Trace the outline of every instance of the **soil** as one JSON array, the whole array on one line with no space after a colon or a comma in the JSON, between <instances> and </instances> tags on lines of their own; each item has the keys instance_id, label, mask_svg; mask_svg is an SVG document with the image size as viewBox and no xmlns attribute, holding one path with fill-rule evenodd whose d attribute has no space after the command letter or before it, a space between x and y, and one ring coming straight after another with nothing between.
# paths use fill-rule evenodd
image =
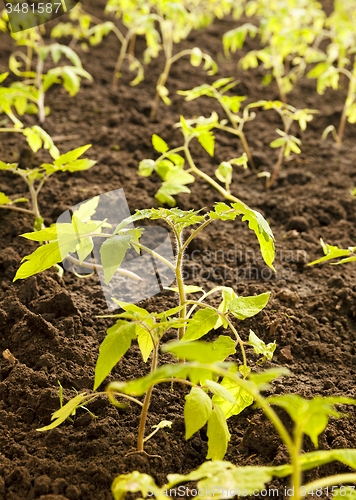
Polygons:
<instances>
[{"instance_id":1,"label":"soil","mask_svg":"<svg viewBox=\"0 0 356 500\"><path fill-rule=\"evenodd\" d=\"M147 429L164 419L174 422L168 433L161 429L146 445L147 454L134 454L140 409L134 403L117 410L102 396L87 406L92 413L79 409L74 419L49 432L39 433L36 429L50 422L51 414L59 408L59 380L66 402L76 392L91 392L98 349L114 320L96 318L108 312L98 277L83 280L66 271L62 279L52 269L24 281L11 282L22 258L36 248L35 244L18 236L33 229L32 217L3 209L0 215L0 351L10 350L15 360L0 358L0 500L110 500L110 485L117 475L138 470L152 475L161 486L169 473L188 473L205 461L208 440L204 429L185 442L183 412L185 391L178 386L172 393L168 384L154 388ZM345 248L356 245L356 199L349 194L356 181L356 154L355 125L347 124L342 147L337 151L331 138L320 140L325 126L338 125L347 89L326 92L322 97L315 92L315 81L302 79L287 98L292 105L320 110L305 132L293 131L302 141L302 153L287 160L276 184L268 193L254 172L235 169L231 192L267 218L276 238L276 274L270 273L258 257L258 242L246 224L238 221L212 224L191 245L186 261L187 282L210 288L217 285L232 286L241 296L271 291L270 301L262 312L250 320L234 323L243 339L247 339L250 328L266 342L277 341L275 358L264 366L287 366L294 375L274 382L269 394L296 393L309 399L317 394L355 396L354 379L356 371L356 272L354 263L333 267L329 264L307 267L307 263L323 255L319 239ZM188 103L175 92L229 75L240 81L235 90L249 101L278 98L276 85L261 86L263 71L258 69L245 73L236 67L239 57L259 43L251 40L229 60L222 59L222 34L238 24L229 18L191 35L179 45L181 49L198 46L219 61L219 74L208 78L203 69L191 67L185 58L174 64L167 84L173 104L167 108L161 102L155 121L148 120L156 82L164 62L161 56L146 68L145 81L135 88L128 85L133 76L125 69L116 91L110 84L119 47L113 34L87 53L77 46L84 67L93 76L94 82L83 81L79 94L71 99L61 87L52 87L45 98L51 112L43 126L63 152L91 143L87 156L98 162L89 172L57 174L43 189L39 205L47 226L69 207L96 195L123 188L131 211L156 206L154 196L161 182L156 174L148 178L137 176L138 161L155 157L150 138L156 132L172 147L181 145L181 133L174 126L181 114L188 118L222 111L207 97ZM286 450L260 410L251 407L228 421L232 436L225 459L239 465L280 464L287 462ZM278 154L268 146L281 124L274 111L258 111L258 118L245 126L258 171L272 170ZM221 132L216 134L216 155L211 159L197 142L191 149L198 166L212 176L220 162L243 154L240 142ZM332 419L318 441L320 449L356 448L355 409L349 409L350 419ZM33 155L18 134L1 134L1 161L20 161L23 166L35 165L49 159L43 152ZM177 196L177 205L182 209L211 208L216 201L223 201L219 193L202 181L191 185L191 193ZM132 379L146 374L150 367L143 362L135 343L105 381ZM139 304L151 311L162 311L178 304L174 292L165 291ZM1 172L0 189L10 195L25 195L21 180ZM0 34L0 72L4 72L14 45L8 34ZM306 480L349 470L337 462L305 474ZM102 8L89 1L85 4L88 10L103 18ZM284 498L285 479L268 485L279 489L279 498ZM25 125L36 124L36 116L24 116ZM304 444L305 452L315 449L307 437ZM136 54L142 54L143 41L137 39ZM257 361L257 355L249 353L249 359Z\"/></svg>"}]
</instances>

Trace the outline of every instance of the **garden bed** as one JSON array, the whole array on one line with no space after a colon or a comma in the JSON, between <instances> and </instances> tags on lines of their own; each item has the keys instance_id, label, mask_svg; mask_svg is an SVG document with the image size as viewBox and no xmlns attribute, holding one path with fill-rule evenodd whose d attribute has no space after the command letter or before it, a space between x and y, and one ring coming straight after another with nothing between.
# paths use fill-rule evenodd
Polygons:
<instances>
[{"instance_id":1,"label":"garden bed","mask_svg":"<svg viewBox=\"0 0 356 500\"><path fill-rule=\"evenodd\" d=\"M94 370L99 346L113 320L95 318L108 312L98 278L83 280L67 272L61 279L53 268L27 280L11 283L22 258L37 247L18 235L33 230L31 217L8 210L0 210L0 351L10 350L16 361L0 358L0 500L110 500L110 486L116 475L138 470L152 475L160 486L169 473L188 473L206 460L207 439L204 429L185 442L183 413L185 390L177 384L172 393L169 383L154 389L148 420L148 429L163 419L174 421L171 430L161 430L146 445L147 454L130 454L135 448L140 409L130 403L126 409L115 409L103 396L88 406L94 416L80 408L73 421L43 434L35 430L49 423L51 415L59 406L59 381L63 387L65 400L74 395L74 390L89 391L93 388ZM346 91L327 91L323 97L316 94L314 80L303 79L288 97L292 105L321 111L300 135L302 153L286 163L275 185L269 192L264 189L264 179L235 167L231 192L266 217L276 238L276 274L270 273L258 256L258 242L246 224L237 221L210 225L188 250L185 269L194 284L210 288L217 285L231 286L240 296L272 291L268 306L254 318L234 324L243 338L247 338L250 327L264 342L277 342L274 359L265 366L287 366L294 375L274 382L270 393L294 392L308 399L317 394L355 396L356 352L356 273L354 263L346 266L306 266L322 254L319 238L343 248L356 245L356 201L349 192L356 184L356 154L355 125L346 124L343 146L337 151L331 138L320 139L325 126L339 122ZM51 87L46 100L52 110L44 126L62 152L91 143L87 156L98 162L89 172L61 173L43 188L40 208L48 226L69 207L96 195L124 187L130 210L156 207L154 196L161 182L156 174L148 178L137 176L139 160L155 157L150 137L155 132L172 147L179 146L180 134L174 127L181 114L187 118L219 112L219 105L206 97L189 103L175 91L190 89L206 81L206 73L183 59L174 64L168 84L172 101L170 108L161 103L155 121L149 119L155 85L164 61L155 59L146 71L145 81L136 87L129 87L131 75L125 71L116 91L110 86L118 48L116 37L110 35L87 53L78 49L85 69L93 76L94 82L83 81L79 95L70 99L62 88ZM283 464L287 459L285 448L261 410L250 407L228 421L232 436L225 459L239 465ZM219 61L219 74L208 81L231 76L239 80L236 90L250 101L279 98L275 84L262 88L259 68L246 74L235 65L240 55L258 44L248 39L246 46L228 61L222 59L222 34L236 26L235 20L219 20L203 31L193 32L181 48L198 46ZM278 154L268 146L280 124L272 112L258 111L259 119L245 125L256 165L261 170L272 170ZM211 176L220 162L243 154L240 142L221 132L216 133L216 155L212 159L197 142L192 149L197 165ZM332 420L319 440L320 449L356 448L356 410L350 408L351 419ZM21 135L1 134L0 159L5 162L19 161L23 167L34 166L48 158L31 152ZM224 201L211 186L196 180L189 193L177 196L177 206L184 210L212 207L216 201ZM128 380L148 373L137 345L122 359L106 380ZM150 311L162 311L178 304L173 292L166 291L140 304ZM22 181L3 171L0 176L0 190L10 195L22 195ZM14 46L9 34L0 34L0 73L5 71ZM349 470L336 462L319 471L333 474ZM283 499L286 481L272 481ZM102 11L88 2L87 9L102 18ZM36 125L36 117L25 116L25 125ZM319 469L305 475L311 480L318 477ZM315 449L306 437L304 451ZM138 39L137 54L143 49Z\"/></svg>"}]
</instances>

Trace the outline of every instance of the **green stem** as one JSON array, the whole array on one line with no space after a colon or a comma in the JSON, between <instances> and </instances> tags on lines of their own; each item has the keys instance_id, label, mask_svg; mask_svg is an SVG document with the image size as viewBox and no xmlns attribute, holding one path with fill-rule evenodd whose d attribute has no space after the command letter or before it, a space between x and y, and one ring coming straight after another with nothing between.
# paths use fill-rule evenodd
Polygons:
<instances>
[{"instance_id":1,"label":"green stem","mask_svg":"<svg viewBox=\"0 0 356 500\"><path fill-rule=\"evenodd\" d=\"M199 304L208 296L215 292L219 291L225 287L220 286L222 287L217 287L207 292L204 292L204 293L200 298L191 308L186 316L186 319L188 319L191 315L197 306Z\"/></svg>"},{"instance_id":2,"label":"green stem","mask_svg":"<svg viewBox=\"0 0 356 500\"><path fill-rule=\"evenodd\" d=\"M9 205L0 205L0 208L7 209L8 209L25 213L29 214L34 215L34 212L31 210L25 209L20 207Z\"/></svg>"},{"instance_id":3,"label":"green stem","mask_svg":"<svg viewBox=\"0 0 356 500\"><path fill-rule=\"evenodd\" d=\"M240 139L242 143L244 150L245 151L252 170L256 170L256 169L251 153L246 137L242 129L244 122L244 120L239 128L236 123L236 122L232 113L228 106L225 104L220 93L219 92L218 97L219 102L223 108L233 126L236 134ZM232 132L231 127L218 126L217 128L225 129L230 129L228 131Z\"/></svg>"},{"instance_id":4,"label":"green stem","mask_svg":"<svg viewBox=\"0 0 356 500\"><path fill-rule=\"evenodd\" d=\"M116 88L118 87L118 75L121 69L121 67L126 56L128 45L129 42L131 38L135 33L133 30L129 30L125 37L124 38L121 42L122 43L120 53L115 66L113 80L113 87Z\"/></svg>"},{"instance_id":5,"label":"green stem","mask_svg":"<svg viewBox=\"0 0 356 500\"><path fill-rule=\"evenodd\" d=\"M191 241L195 238L197 234L209 224L212 222L212 219L209 219L196 229L186 241L183 246L183 252L187 248Z\"/></svg>"},{"instance_id":6,"label":"green stem","mask_svg":"<svg viewBox=\"0 0 356 500\"><path fill-rule=\"evenodd\" d=\"M273 171L273 173L270 179L266 184L266 189L270 189L278 175L280 168L283 162L285 149L286 147L284 144L280 149L278 159Z\"/></svg>"},{"instance_id":7,"label":"green stem","mask_svg":"<svg viewBox=\"0 0 356 500\"><path fill-rule=\"evenodd\" d=\"M160 20L161 29L166 60L164 69L159 78L157 83L157 87L161 86L165 86L166 82L168 78L172 63L172 59L173 45L172 35L171 31L164 28L165 25ZM157 89L153 105L151 110L150 119L152 120L155 118L159 102L160 97L158 89Z\"/></svg>"},{"instance_id":8,"label":"green stem","mask_svg":"<svg viewBox=\"0 0 356 500\"><path fill-rule=\"evenodd\" d=\"M144 447L144 436L145 428L150 400L152 392L154 386L152 385L147 391L145 397L142 409L139 428L138 434L137 451L143 451ZM151 368L151 373L155 372L157 368L158 358L158 345L154 344L153 356Z\"/></svg>"},{"instance_id":9,"label":"green stem","mask_svg":"<svg viewBox=\"0 0 356 500\"><path fill-rule=\"evenodd\" d=\"M243 203L242 201L226 191L226 190L215 181L208 175L196 167L189 150L188 145L189 141L187 141L184 147L184 150L187 160L192 171L205 180L224 196L225 199L235 202L239 203Z\"/></svg>"},{"instance_id":10,"label":"green stem","mask_svg":"<svg viewBox=\"0 0 356 500\"><path fill-rule=\"evenodd\" d=\"M244 348L244 344L236 329L235 328L227 315L219 311L214 307L200 301L194 301L190 300L185 302L188 304L192 304L214 310L223 320L227 322L230 328L234 334L238 343L239 343L241 350L243 358L243 363L246 368L247 366L247 362Z\"/></svg>"},{"instance_id":11,"label":"green stem","mask_svg":"<svg viewBox=\"0 0 356 500\"><path fill-rule=\"evenodd\" d=\"M300 500L301 496L300 492L302 475L300 460L300 453L302 445L303 433L301 426L296 426L294 434L294 444L292 450L290 450L292 469L291 485L294 489L294 493L293 500Z\"/></svg>"},{"instance_id":12,"label":"green stem","mask_svg":"<svg viewBox=\"0 0 356 500\"><path fill-rule=\"evenodd\" d=\"M38 101L39 119L40 123L43 124L45 120L44 94L43 90L43 86L42 77L43 73L44 61L43 61L40 53L38 53L37 56L38 57L36 71L36 80L37 86L39 93Z\"/></svg>"},{"instance_id":13,"label":"green stem","mask_svg":"<svg viewBox=\"0 0 356 500\"><path fill-rule=\"evenodd\" d=\"M185 293L182 270L183 272L183 262L184 248L181 241L180 235L176 234L177 242L178 246L177 253L176 269L175 270L178 289L179 295L179 300L180 304L185 306L180 310L179 315L180 319L185 320L186 314L186 308L185 304L186 300ZM181 326L178 330L178 341L184 336L185 330L185 326Z\"/></svg>"},{"instance_id":14,"label":"green stem","mask_svg":"<svg viewBox=\"0 0 356 500\"><path fill-rule=\"evenodd\" d=\"M174 271L176 271L176 267L170 262L162 256L145 246L134 241L130 241L131 244L138 247L155 257L160 260L164 263L170 268ZM100 236L100 235L101 234L97 235Z\"/></svg>"}]
</instances>

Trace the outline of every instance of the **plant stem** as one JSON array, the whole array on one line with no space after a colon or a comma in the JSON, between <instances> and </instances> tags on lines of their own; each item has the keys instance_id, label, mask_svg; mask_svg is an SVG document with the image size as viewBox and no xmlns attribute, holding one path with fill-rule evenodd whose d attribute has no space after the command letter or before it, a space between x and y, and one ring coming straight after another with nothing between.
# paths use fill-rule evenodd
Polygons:
<instances>
[{"instance_id":1,"label":"plant stem","mask_svg":"<svg viewBox=\"0 0 356 500\"><path fill-rule=\"evenodd\" d=\"M277 163L276 164L272 175L270 179L266 184L266 189L270 189L278 175L280 168L283 162L285 149L286 147L284 144L280 149Z\"/></svg>"},{"instance_id":2,"label":"plant stem","mask_svg":"<svg viewBox=\"0 0 356 500\"><path fill-rule=\"evenodd\" d=\"M184 286L182 271L183 263L183 258L184 250L180 236L181 235L176 235L177 239L178 249L176 265L175 271L179 294L179 300L180 304L185 306L180 310L179 315L180 319L184 320L186 316L186 306L185 304L186 300ZM181 326L178 330L178 341L184 336L185 330L185 326Z\"/></svg>"},{"instance_id":3,"label":"plant stem","mask_svg":"<svg viewBox=\"0 0 356 500\"><path fill-rule=\"evenodd\" d=\"M103 266L98 264L95 264L84 261L80 263L79 259L76 258L69 254L65 258L74 264L75 264L88 269L99 270L103 270ZM124 269L117 269L115 273L116 274L124 275L136 281L142 281L142 280L139 276L132 272Z\"/></svg>"},{"instance_id":4,"label":"plant stem","mask_svg":"<svg viewBox=\"0 0 356 500\"><path fill-rule=\"evenodd\" d=\"M301 486L301 466L299 456L300 458L300 452L302 444L303 432L301 427L297 425L294 432L294 444L292 450L290 450L292 469L291 485L294 490L293 500L300 500L301 496L300 490Z\"/></svg>"},{"instance_id":5,"label":"plant stem","mask_svg":"<svg viewBox=\"0 0 356 500\"><path fill-rule=\"evenodd\" d=\"M183 251L187 248L190 243L200 231L206 227L206 226L212 222L212 219L209 219L196 229L186 241L183 246Z\"/></svg>"},{"instance_id":6,"label":"plant stem","mask_svg":"<svg viewBox=\"0 0 356 500\"><path fill-rule=\"evenodd\" d=\"M174 271L176 271L176 267L170 262L162 256L145 246L134 241L130 241L131 244L138 247L155 257L160 260L164 263L170 268ZM101 236L99 233L98 236Z\"/></svg>"},{"instance_id":7,"label":"plant stem","mask_svg":"<svg viewBox=\"0 0 356 500\"><path fill-rule=\"evenodd\" d=\"M223 108L229 119L234 129L236 134L240 139L242 143L244 150L245 151L252 170L256 170L256 169L250 150L247 140L242 128L244 121L241 121L242 125L238 127L231 111L227 105L224 102L219 92L217 96L219 102ZM216 128L228 129L229 127L220 126Z\"/></svg>"},{"instance_id":8,"label":"plant stem","mask_svg":"<svg viewBox=\"0 0 356 500\"><path fill-rule=\"evenodd\" d=\"M152 392L154 386L152 385L147 391L145 397L142 409L139 428L138 434L137 451L143 451L144 447L144 436L145 428L150 400ZM151 369L151 373L155 372L157 367L158 357L158 345L154 342L153 355Z\"/></svg>"},{"instance_id":9,"label":"plant stem","mask_svg":"<svg viewBox=\"0 0 356 500\"><path fill-rule=\"evenodd\" d=\"M34 211L30 210L15 206L9 205L0 205L0 208L13 210L29 214L34 215Z\"/></svg>"},{"instance_id":10,"label":"plant stem","mask_svg":"<svg viewBox=\"0 0 356 500\"><path fill-rule=\"evenodd\" d=\"M241 203L245 206L245 204L239 199L234 196L228 192L208 175L196 167L189 150L188 146L189 140L185 145L184 150L187 160L192 171L205 180L211 185L227 199L234 202Z\"/></svg>"},{"instance_id":11,"label":"plant stem","mask_svg":"<svg viewBox=\"0 0 356 500\"><path fill-rule=\"evenodd\" d=\"M239 343L241 350L243 358L243 363L247 368L247 362L244 348L244 344L242 340L237 331L231 322L227 315L224 314L219 311L214 307L200 301L194 301L190 300L185 303L190 304L198 305L205 308L214 310L223 320L227 322L230 328L234 334L238 343Z\"/></svg>"},{"instance_id":12,"label":"plant stem","mask_svg":"<svg viewBox=\"0 0 356 500\"><path fill-rule=\"evenodd\" d=\"M120 53L115 66L113 80L113 88L117 88L118 86L118 75L121 69L121 67L126 56L128 45L129 42L131 38L135 33L133 30L129 30L125 37L124 38L121 42L122 43Z\"/></svg>"},{"instance_id":13,"label":"plant stem","mask_svg":"<svg viewBox=\"0 0 356 500\"><path fill-rule=\"evenodd\" d=\"M40 51L37 55L38 59L37 61L36 74L36 80L37 86L39 93L38 102L39 116L39 120L41 124L44 123L45 119L44 96L43 87L43 83L42 79L44 63Z\"/></svg>"},{"instance_id":14,"label":"plant stem","mask_svg":"<svg viewBox=\"0 0 356 500\"><path fill-rule=\"evenodd\" d=\"M340 72L345 75L349 78L349 83L348 92L346 100L341 117L337 135L336 140L337 145L338 149L341 145L347 118L347 113L350 106L346 104L349 99L353 96L354 98L354 90L356 86L356 77L348 70L340 67Z\"/></svg>"},{"instance_id":15,"label":"plant stem","mask_svg":"<svg viewBox=\"0 0 356 500\"><path fill-rule=\"evenodd\" d=\"M152 120L155 118L159 102L160 96L158 89L159 85L164 87L168 78L172 62L173 43L171 30L167 29L169 27L164 24L161 19L160 23L166 60L164 69L159 78L157 84L156 89L156 93L153 105L151 110L150 119Z\"/></svg>"}]
</instances>

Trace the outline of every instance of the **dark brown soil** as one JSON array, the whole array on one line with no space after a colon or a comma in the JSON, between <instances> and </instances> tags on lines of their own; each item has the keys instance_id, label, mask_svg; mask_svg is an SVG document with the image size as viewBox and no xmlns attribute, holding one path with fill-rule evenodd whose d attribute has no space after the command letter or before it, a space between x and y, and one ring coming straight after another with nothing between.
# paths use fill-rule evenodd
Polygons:
<instances>
[{"instance_id":1,"label":"dark brown soil","mask_svg":"<svg viewBox=\"0 0 356 500\"><path fill-rule=\"evenodd\" d=\"M0 500L111 500L110 485L116 475L137 470L151 474L160 485L169 473L187 473L205 461L207 440L204 430L185 442L183 417L184 393L179 387L172 393L169 385L154 389L147 428L163 419L173 420L172 430L161 430L146 446L147 453L161 457L134 454L126 456L135 446L140 410L130 403L126 409L115 409L103 396L89 406L96 418L84 410L79 410L72 425L68 422L44 434L35 430L50 422L51 413L59 408L59 382L63 385L65 401L77 391L91 391L99 345L112 321L95 317L108 312L98 279L82 280L67 272L61 280L53 269L25 281L11 283L21 259L35 249L36 245L18 236L32 229L32 218L9 210L0 211L0 352L9 349L17 361L13 364L0 357ZM235 323L242 337L246 339L250 328L266 342L277 341L275 360L265 366L288 366L294 376L274 382L271 393L293 392L309 399L317 394L355 396L354 381L356 370L356 303L355 264L334 267L329 265L309 267L305 264L323 255L318 238L345 248L356 243L356 200L349 195L356 182L356 154L355 125L347 124L342 149L336 150L331 139L321 141L321 132L331 123L338 126L346 90L317 95L314 81L303 79L289 96L290 104L321 110L303 133L293 130L302 140L302 154L287 161L273 190L265 192L263 180L250 171L234 173L232 192L267 218L277 240L276 275L271 275L253 255L259 249L254 235L241 222L214 223L193 243L185 265L191 282L209 288L218 285L232 286L241 296L269 291L273 293L265 310L249 321ZM221 111L213 101L204 98L188 103L175 93L218 77L232 76L240 81L235 90L250 101L278 98L276 86L262 87L260 69L245 74L237 68L238 52L230 61L222 60L221 35L237 23L226 19L192 35L180 47L198 46L220 60L218 76L207 78L202 69L192 68L185 59L174 65L168 82L172 103L169 108L161 104L155 122L148 121L156 81L164 59L154 60L146 70L146 80L137 87L128 86L132 76L125 70L117 91L110 86L119 46L111 35L87 54L78 49L85 69L93 75L94 83L84 81L80 93L72 99L59 87L50 89L45 100L52 110L43 127L53 136L81 136L57 143L63 152L92 142L87 156L99 162L89 172L54 176L42 192L40 206L46 224L52 224L65 209L98 194L123 187L131 210L155 207L154 195L160 184L158 177L145 178L137 176L138 161L154 156L150 135L157 133L173 147L181 144L181 135L174 127L182 113L187 118ZM250 408L228 421L232 436L225 459L240 465L284 463L287 459L284 447L259 410ZM258 111L258 118L245 128L259 170L271 170L278 154L268 146L281 122L271 111ZM351 419L332 420L319 440L321 449L356 448L355 411L350 409ZM242 154L241 144L223 133L217 133L215 158L211 159L197 143L192 150L198 165L212 176L219 163ZM1 134L0 159L6 162L20 159L24 165L40 163L46 156L30 154L24 140L16 134ZM183 209L210 207L222 197L204 182L195 182L190 194L178 196L178 206ZM107 380L136 378L149 371L144 363L135 344ZM162 311L177 304L173 292L165 292L141 303L151 311ZM21 180L1 172L0 190L12 195L25 195ZM0 72L5 71L14 46L8 34L0 34ZM305 474L310 479L347 470L338 463ZM36 117L24 117L25 124L36 124ZM309 440L305 439L304 451L315 449ZM99 9L88 4L88 9L103 17ZM272 482L278 489L288 482ZM257 44L248 40L246 50ZM144 45L138 40L138 55Z\"/></svg>"}]
</instances>

